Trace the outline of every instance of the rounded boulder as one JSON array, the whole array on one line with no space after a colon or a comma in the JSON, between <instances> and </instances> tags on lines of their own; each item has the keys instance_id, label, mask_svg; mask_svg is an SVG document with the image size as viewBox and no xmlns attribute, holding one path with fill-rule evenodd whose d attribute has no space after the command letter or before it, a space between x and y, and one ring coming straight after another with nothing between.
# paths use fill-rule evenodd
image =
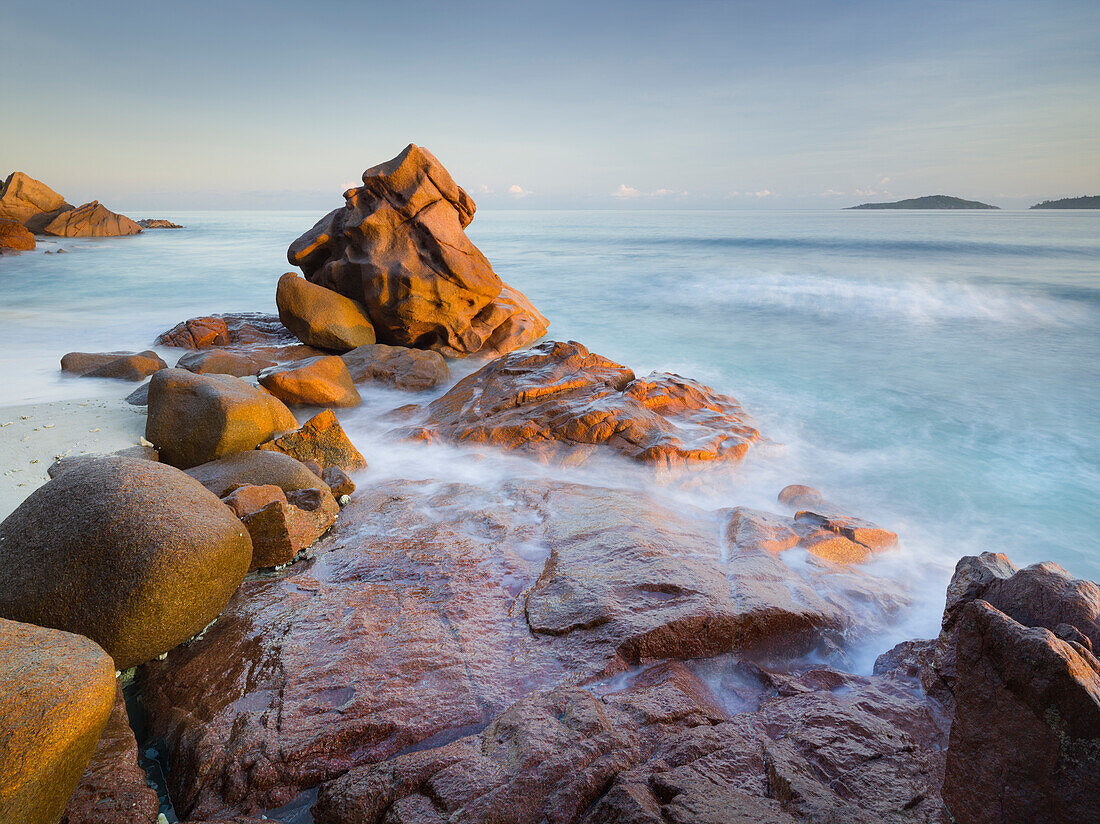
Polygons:
<instances>
[{"instance_id":1,"label":"rounded boulder","mask_svg":"<svg viewBox=\"0 0 1100 824\"><path fill-rule=\"evenodd\" d=\"M286 273L279 280L276 297L280 320L299 340L308 345L341 353L375 342L375 331L362 304L334 291L312 283L293 273Z\"/></svg>"},{"instance_id":2,"label":"rounded boulder","mask_svg":"<svg viewBox=\"0 0 1100 824\"><path fill-rule=\"evenodd\" d=\"M73 467L37 490L0 525L0 561L6 573L0 580L0 617L89 636L114 658L116 669L125 670L168 651L203 629L218 616L248 571L252 553L251 537L233 513L198 481L165 464L118 456L105 456Z\"/></svg>"}]
</instances>

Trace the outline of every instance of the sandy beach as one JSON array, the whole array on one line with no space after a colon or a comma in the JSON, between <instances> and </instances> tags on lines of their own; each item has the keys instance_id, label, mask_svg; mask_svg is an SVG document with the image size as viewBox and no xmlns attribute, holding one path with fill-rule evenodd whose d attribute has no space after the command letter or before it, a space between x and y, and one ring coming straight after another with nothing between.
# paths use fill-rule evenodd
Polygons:
<instances>
[{"instance_id":1,"label":"sandy beach","mask_svg":"<svg viewBox=\"0 0 1100 824\"><path fill-rule=\"evenodd\" d=\"M82 400L62 401L0 408L0 519L6 517L30 494L49 479L47 469L58 458L73 455L113 451L138 444L145 428L145 409L115 399L91 398Z\"/></svg>"}]
</instances>

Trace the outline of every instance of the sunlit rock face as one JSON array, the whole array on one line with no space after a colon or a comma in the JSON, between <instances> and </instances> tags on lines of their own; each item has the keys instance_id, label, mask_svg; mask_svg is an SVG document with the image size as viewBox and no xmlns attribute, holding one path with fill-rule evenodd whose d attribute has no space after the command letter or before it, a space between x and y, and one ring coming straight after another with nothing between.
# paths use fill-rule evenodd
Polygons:
<instances>
[{"instance_id":1,"label":"sunlit rock face","mask_svg":"<svg viewBox=\"0 0 1100 824\"><path fill-rule=\"evenodd\" d=\"M486 258L464 233L475 212L474 202L429 151L412 144L391 161L372 167L363 174L363 186L345 192L346 206L330 213L289 247L289 263L301 267L309 281L336 291L365 305L380 343L436 350L447 356L493 356L525 346L545 333L546 321L523 295L502 282Z\"/></svg>"},{"instance_id":2,"label":"sunlit rock face","mask_svg":"<svg viewBox=\"0 0 1100 824\"><path fill-rule=\"evenodd\" d=\"M842 661L845 642L883 625L904 601L892 583L847 567L806 559L791 565L766 550L743 546L733 552L722 540L723 513L664 506L641 493L552 481L515 480L492 486L426 481L390 481L359 490L326 536L309 550L309 558L279 573L249 578L205 637L144 668L143 692L155 735L166 735L172 750L171 789L180 817L209 818L275 809L347 772L479 731L511 705L536 691L614 678L656 658L684 660L733 653L762 662L814 652Z\"/></svg>"},{"instance_id":3,"label":"sunlit rock face","mask_svg":"<svg viewBox=\"0 0 1100 824\"><path fill-rule=\"evenodd\" d=\"M637 379L631 369L593 353L577 342L550 342L499 358L465 379L427 407L422 426L411 426L403 433L414 439L486 444L521 451L547 461L578 465L601 449L645 464L673 468L696 462L740 460L759 435L736 400L693 381L664 372Z\"/></svg>"}]
</instances>

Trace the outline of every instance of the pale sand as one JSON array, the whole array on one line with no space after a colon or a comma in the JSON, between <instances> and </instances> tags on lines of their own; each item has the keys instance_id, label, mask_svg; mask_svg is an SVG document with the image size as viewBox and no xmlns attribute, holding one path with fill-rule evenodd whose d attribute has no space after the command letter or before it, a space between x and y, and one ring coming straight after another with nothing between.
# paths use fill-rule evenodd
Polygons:
<instances>
[{"instance_id":1,"label":"pale sand","mask_svg":"<svg viewBox=\"0 0 1100 824\"><path fill-rule=\"evenodd\" d=\"M47 469L59 457L90 453L105 453L136 445L144 434L146 415L145 407L133 406L117 399L95 398L75 401L64 401L0 408L0 520L6 517L30 494L49 479Z\"/></svg>"}]
</instances>

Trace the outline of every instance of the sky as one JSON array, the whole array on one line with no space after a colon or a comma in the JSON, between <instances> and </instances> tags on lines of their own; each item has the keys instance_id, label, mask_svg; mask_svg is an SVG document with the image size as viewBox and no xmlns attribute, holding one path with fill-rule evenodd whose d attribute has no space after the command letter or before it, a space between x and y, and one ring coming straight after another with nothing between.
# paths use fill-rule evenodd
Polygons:
<instances>
[{"instance_id":1,"label":"sky","mask_svg":"<svg viewBox=\"0 0 1100 824\"><path fill-rule=\"evenodd\" d=\"M872 2L571 2L388 2L312 0L69 3L0 2L0 174L22 169L78 204L94 198L113 208L335 208L365 168L393 157L412 141L431 149L482 208L556 208L819 209L944 192L1016 209L1047 198L1100 193L1100 2L994 2L879 0Z\"/></svg>"}]
</instances>

